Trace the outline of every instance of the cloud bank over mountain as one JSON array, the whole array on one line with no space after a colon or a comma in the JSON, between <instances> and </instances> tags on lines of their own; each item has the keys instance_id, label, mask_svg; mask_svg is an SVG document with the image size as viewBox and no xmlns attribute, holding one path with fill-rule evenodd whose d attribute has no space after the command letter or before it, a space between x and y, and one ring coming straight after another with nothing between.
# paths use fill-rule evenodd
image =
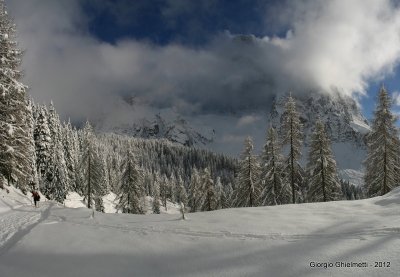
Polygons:
<instances>
[{"instance_id":1,"label":"cloud bank over mountain","mask_svg":"<svg viewBox=\"0 0 400 277\"><path fill-rule=\"evenodd\" d=\"M25 82L30 86L32 95L37 102L48 102L52 99L61 114L74 120L102 118L111 122L128 121L133 118L149 116L160 110L170 110L188 117L211 115L233 114L238 118L237 127L248 126L256 122L253 112L265 111L274 95L290 90L295 94L315 90L328 92L335 90L347 95L364 94L370 80L377 80L393 72L400 59L400 10L398 5L389 0L355 0L351 1L335 0L327 2L322 0L275 2L266 7L264 24L280 31L281 35L268 34L256 36L249 34L234 34L227 30L222 30L205 44L196 46L175 42L159 45L149 41L125 37L112 44L95 37L90 31L88 26L91 19L83 8L83 3L90 4L91 0L30 0L14 0L7 3L17 24L21 45L26 51L23 67L26 73ZM165 1L164 15L170 25L175 14L195 12L195 1L176 2ZM91 1L97 5L106 5L107 1ZM121 1L121 5L130 5L130 1ZM215 1L208 1L211 8Z\"/></svg>"}]
</instances>

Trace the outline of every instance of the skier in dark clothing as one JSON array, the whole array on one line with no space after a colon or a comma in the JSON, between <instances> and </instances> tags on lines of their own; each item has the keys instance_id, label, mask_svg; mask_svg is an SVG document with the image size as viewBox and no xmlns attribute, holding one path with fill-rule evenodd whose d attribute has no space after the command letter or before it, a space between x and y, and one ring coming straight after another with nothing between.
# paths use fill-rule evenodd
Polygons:
<instances>
[{"instance_id":1,"label":"skier in dark clothing","mask_svg":"<svg viewBox=\"0 0 400 277\"><path fill-rule=\"evenodd\" d=\"M32 191L32 195L34 202L35 207L37 207L37 202L40 201L40 196L38 192L34 190Z\"/></svg>"}]
</instances>

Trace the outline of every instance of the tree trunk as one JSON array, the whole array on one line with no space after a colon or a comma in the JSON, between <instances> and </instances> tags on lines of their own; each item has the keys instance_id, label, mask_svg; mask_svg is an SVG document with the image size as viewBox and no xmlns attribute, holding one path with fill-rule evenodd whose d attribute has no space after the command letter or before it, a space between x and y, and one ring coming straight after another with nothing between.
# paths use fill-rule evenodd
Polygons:
<instances>
[{"instance_id":1,"label":"tree trunk","mask_svg":"<svg viewBox=\"0 0 400 277\"><path fill-rule=\"evenodd\" d=\"M388 192L387 183L387 154L386 141L385 139L384 156L384 175L383 186L382 195L386 194Z\"/></svg>"},{"instance_id":2,"label":"tree trunk","mask_svg":"<svg viewBox=\"0 0 400 277\"><path fill-rule=\"evenodd\" d=\"M250 193L249 198L250 196L250 201L249 206L252 207L253 207L253 188L251 172L251 160L250 162L251 156L249 156L248 159L249 162L248 167L249 183L249 187Z\"/></svg>"},{"instance_id":3,"label":"tree trunk","mask_svg":"<svg viewBox=\"0 0 400 277\"><path fill-rule=\"evenodd\" d=\"M91 158L90 153L89 151L88 160L88 193L87 191L88 195L88 207L90 210L91 206L91 169L90 171L91 167Z\"/></svg>"},{"instance_id":4,"label":"tree trunk","mask_svg":"<svg viewBox=\"0 0 400 277\"><path fill-rule=\"evenodd\" d=\"M321 171L322 181L323 195L323 199L325 203L327 201L326 188L325 180L324 167L324 161L322 157L322 146L320 150L321 160Z\"/></svg>"},{"instance_id":5,"label":"tree trunk","mask_svg":"<svg viewBox=\"0 0 400 277\"><path fill-rule=\"evenodd\" d=\"M294 159L293 154L294 156L293 143L293 120L291 117L290 130L290 137L290 153L291 171L291 178L292 196L292 203L295 204L295 193L294 176Z\"/></svg>"}]
</instances>

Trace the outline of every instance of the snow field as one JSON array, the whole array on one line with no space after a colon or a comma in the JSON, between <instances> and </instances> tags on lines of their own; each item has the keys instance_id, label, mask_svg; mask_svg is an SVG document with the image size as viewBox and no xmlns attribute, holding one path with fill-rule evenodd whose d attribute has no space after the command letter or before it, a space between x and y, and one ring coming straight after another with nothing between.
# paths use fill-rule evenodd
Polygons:
<instances>
[{"instance_id":1,"label":"snow field","mask_svg":"<svg viewBox=\"0 0 400 277\"><path fill-rule=\"evenodd\" d=\"M171 214L150 215L105 214L97 213L91 218L91 211L85 208L72 209L46 202L42 203L41 217L29 231L16 231L12 245L6 249L0 246L0 276L135 276L324 276L398 276L400 265L400 187L385 196L365 200L287 205L271 207L240 208L188 214L188 220L181 220L179 215ZM367 262L368 268L323 267L337 262ZM29 209L35 211L33 207L24 206L22 211L7 211L0 214L0 218L22 218ZM390 262L390 267L374 267L376 262Z\"/></svg>"}]
</instances>

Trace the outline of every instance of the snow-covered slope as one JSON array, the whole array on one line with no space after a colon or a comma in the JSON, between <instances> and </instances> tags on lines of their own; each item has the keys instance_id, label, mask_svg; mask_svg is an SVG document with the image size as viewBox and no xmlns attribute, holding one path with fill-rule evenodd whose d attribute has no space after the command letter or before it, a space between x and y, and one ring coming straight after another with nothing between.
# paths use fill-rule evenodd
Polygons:
<instances>
[{"instance_id":1,"label":"snow-covered slope","mask_svg":"<svg viewBox=\"0 0 400 277\"><path fill-rule=\"evenodd\" d=\"M304 95L296 96L296 107L300 115L300 119L303 125L305 137L304 141L305 147L303 153L307 153L307 147L311 133L313 132L315 123L317 119L321 119L325 124L326 129L332 141L332 147L340 172L341 177L351 182L356 185L361 185L363 182L362 163L365 158L366 152L365 135L369 132L370 128L368 121L365 119L356 103L352 98L343 96L339 94L333 94L309 93ZM277 96L273 103L270 115L270 119L273 126L280 126L280 122L287 96L285 93ZM307 159L307 155L303 155L303 164L305 164Z\"/></svg>"},{"instance_id":2,"label":"snow-covered slope","mask_svg":"<svg viewBox=\"0 0 400 277\"><path fill-rule=\"evenodd\" d=\"M189 214L187 220L181 220L179 216L166 214L156 215L96 214L92 219L90 210L83 208L71 209L49 202L43 202L38 210L27 204L0 214L0 230L9 234L0 238L0 276L26 277L69 276L227 276L299 276L398 276L400 248L400 187L385 196L365 200L302 204L267 207L231 209L200 213ZM31 215L31 221L27 220L27 214ZM4 200L0 198L1 206Z\"/></svg>"},{"instance_id":3,"label":"snow-covered slope","mask_svg":"<svg viewBox=\"0 0 400 277\"><path fill-rule=\"evenodd\" d=\"M70 208L85 208L86 204L84 200L84 197L75 192L69 192L64 202L64 206ZM106 195L101 199L103 199L104 211L106 213L116 213L122 211L117 211L118 199L114 193L110 192L110 193ZM167 200L167 209L160 207L160 214L180 214L180 206ZM151 215L152 211L153 198L149 196L145 196L145 201L146 213Z\"/></svg>"}]
</instances>

